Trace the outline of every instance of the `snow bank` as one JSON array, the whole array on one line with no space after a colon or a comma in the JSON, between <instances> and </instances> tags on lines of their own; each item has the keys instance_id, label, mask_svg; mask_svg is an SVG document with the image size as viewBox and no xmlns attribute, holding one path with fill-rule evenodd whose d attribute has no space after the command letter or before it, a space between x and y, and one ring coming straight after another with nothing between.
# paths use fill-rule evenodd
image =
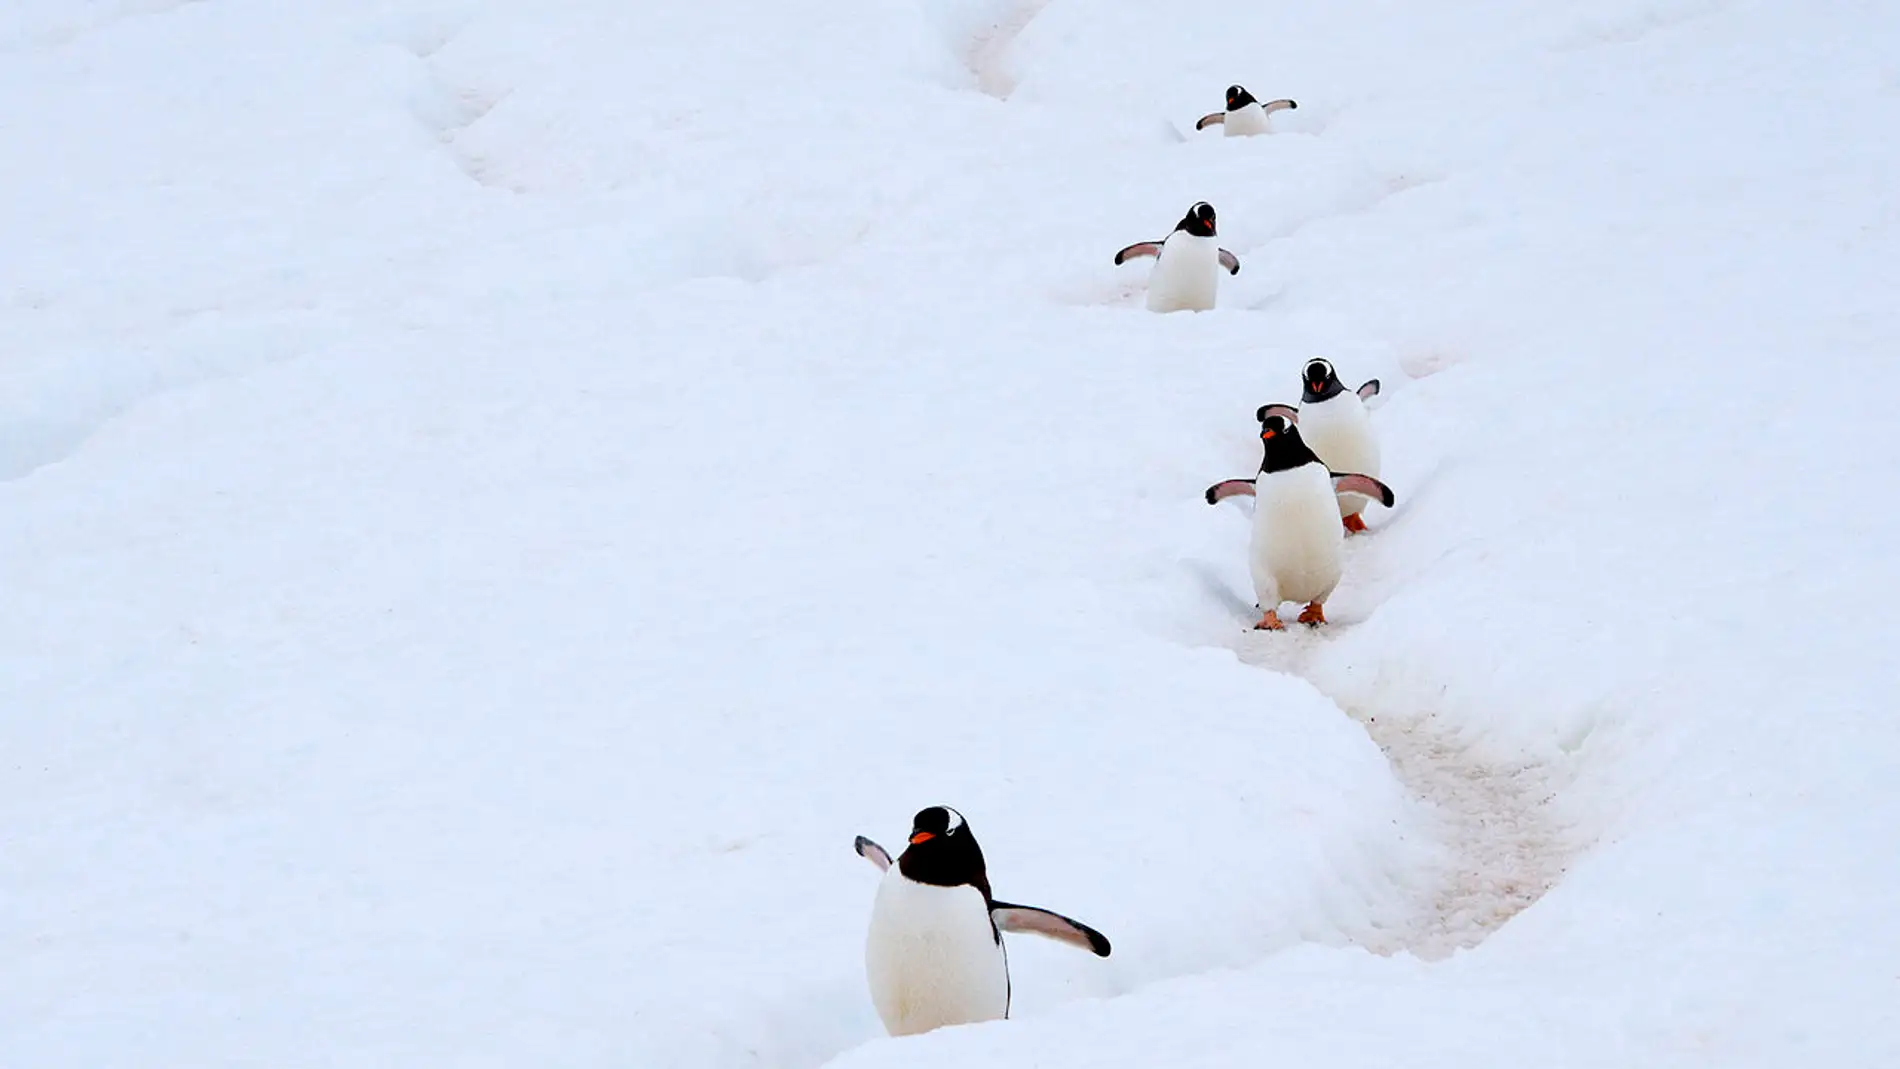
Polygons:
<instances>
[{"instance_id":1,"label":"snow bank","mask_svg":"<svg viewBox=\"0 0 1900 1069\"><path fill-rule=\"evenodd\" d=\"M1893 311L1895 73L1884 12L1621 2L1570 10L1323 8L1215 13L1055 0L799 12L729 0L661 12L601 3L58 4L41 0L0 31L0 150L13 164L0 277L0 647L8 835L0 1046L5 1064L821 1065L1387 1063L1878 1065L1891 1060L1892 852L1873 848L1896 812L1884 637L1895 572L1861 530L1893 433L1880 406ZM1115 940L1111 960L1013 939L1018 1020L891 1042L878 1037L858 955L875 874L847 846L859 832L892 844L921 805L958 805L986 847L999 894L1073 912ZM1376 413L1400 505L1355 544L1326 635L1245 635L1244 505L1204 506L1200 488L1255 466L1252 409L1293 395L1297 365L1315 352L1387 386ZM1161 235L1193 199L1213 200L1243 268L1207 315L1149 316L1116 247ZM1270 138L1194 137L1230 81L1302 102Z\"/></svg>"}]
</instances>

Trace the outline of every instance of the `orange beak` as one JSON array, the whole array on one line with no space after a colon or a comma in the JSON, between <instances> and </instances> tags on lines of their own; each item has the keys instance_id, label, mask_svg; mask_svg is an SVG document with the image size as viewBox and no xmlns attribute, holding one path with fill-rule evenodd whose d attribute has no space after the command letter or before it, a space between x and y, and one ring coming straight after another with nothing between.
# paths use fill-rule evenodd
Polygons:
<instances>
[{"instance_id":1,"label":"orange beak","mask_svg":"<svg viewBox=\"0 0 1900 1069\"><path fill-rule=\"evenodd\" d=\"M1277 432L1271 429L1267 429L1262 432L1261 436L1263 440L1275 438Z\"/></svg>"},{"instance_id":2,"label":"orange beak","mask_svg":"<svg viewBox=\"0 0 1900 1069\"><path fill-rule=\"evenodd\" d=\"M913 845L921 843L936 837L934 833L920 831L910 837L909 843Z\"/></svg>"}]
</instances>

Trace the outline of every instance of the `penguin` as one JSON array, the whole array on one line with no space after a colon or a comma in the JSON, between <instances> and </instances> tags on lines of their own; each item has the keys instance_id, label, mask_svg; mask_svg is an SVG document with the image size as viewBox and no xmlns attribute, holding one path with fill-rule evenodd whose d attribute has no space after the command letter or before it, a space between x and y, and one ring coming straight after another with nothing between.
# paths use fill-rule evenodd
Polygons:
<instances>
[{"instance_id":1,"label":"penguin","mask_svg":"<svg viewBox=\"0 0 1900 1069\"><path fill-rule=\"evenodd\" d=\"M917 1034L945 1026L1008 1018L1011 988L1002 931L1029 932L1060 940L1106 958L1112 949L1107 938L1087 925L1044 909L993 899L982 852L961 813L946 806L932 806L916 813L907 846L894 865L886 849L864 836L856 837L855 850L885 873L876 894L866 944L866 971L873 1003L888 1032L894 1036Z\"/></svg>"},{"instance_id":2,"label":"penguin","mask_svg":"<svg viewBox=\"0 0 1900 1069\"><path fill-rule=\"evenodd\" d=\"M1196 202L1188 211L1170 235L1161 242L1141 242L1125 247L1114 256L1114 263L1118 266L1131 259L1146 256L1158 257L1150 277L1147 298L1147 308L1158 313L1182 310L1203 311L1214 308L1218 283L1218 270L1223 268L1232 276L1240 270L1236 256L1216 244L1216 212L1207 202Z\"/></svg>"},{"instance_id":3,"label":"penguin","mask_svg":"<svg viewBox=\"0 0 1900 1069\"><path fill-rule=\"evenodd\" d=\"M1381 453L1364 403L1380 392L1379 379L1368 380L1355 391L1346 390L1331 363L1323 358L1313 358L1302 371L1302 399L1295 418L1305 442L1330 469L1377 477L1380 473ZM1367 530L1362 514L1370 500L1365 495L1347 492L1339 496L1341 517L1348 533L1359 533Z\"/></svg>"},{"instance_id":4,"label":"penguin","mask_svg":"<svg viewBox=\"0 0 1900 1069\"><path fill-rule=\"evenodd\" d=\"M1279 99L1261 104L1243 86L1231 85L1226 89L1226 107L1224 112L1215 112L1202 117L1196 124L1197 132L1213 125L1222 125L1225 137L1258 135L1268 132L1267 116L1279 110L1297 109L1297 103L1291 99Z\"/></svg>"},{"instance_id":5,"label":"penguin","mask_svg":"<svg viewBox=\"0 0 1900 1069\"><path fill-rule=\"evenodd\" d=\"M1337 495L1344 492L1361 493L1390 507L1395 499L1390 489L1375 478L1360 473L1332 473L1302 438L1297 423L1283 411L1287 406L1264 406L1257 412L1263 445L1263 462L1256 478L1225 480L1206 489L1205 500L1211 505L1233 495L1257 496L1250 545L1250 569L1262 617L1253 627L1257 630L1283 629L1277 610L1282 601L1306 602L1298 621L1315 627L1326 622L1322 606L1341 578L1344 534L1337 517Z\"/></svg>"}]
</instances>

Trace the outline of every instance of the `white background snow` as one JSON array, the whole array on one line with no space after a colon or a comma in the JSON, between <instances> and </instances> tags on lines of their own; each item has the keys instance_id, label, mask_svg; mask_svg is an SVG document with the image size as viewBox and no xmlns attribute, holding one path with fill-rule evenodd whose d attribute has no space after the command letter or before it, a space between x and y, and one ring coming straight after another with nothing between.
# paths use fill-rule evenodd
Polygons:
<instances>
[{"instance_id":1,"label":"white background snow","mask_svg":"<svg viewBox=\"0 0 1900 1069\"><path fill-rule=\"evenodd\" d=\"M0 18L0 1066L75 1066L905 1066L1889 1066L1900 1062L1900 712L1895 709L1894 361L1900 333L1900 10L1872 0L1229 4L524 0L12 0ZM898 844L913 810L955 804L985 845L998 895L1073 913L1115 940L1112 959L1014 937L1015 1020L885 1040L862 987L861 940L877 873L850 851L855 833ZM1322 633L1247 634L1246 503L1207 508L1199 491L1257 465L1254 408L1296 398L1298 365L1315 354L1386 386L1375 413L1399 507L1372 511ZM1112 267L1115 248L1162 235L1194 199L1212 200L1243 267L1211 314L1154 316L1139 307L1146 264ZM1192 133L1229 82L1301 102L1267 138Z\"/></svg>"}]
</instances>

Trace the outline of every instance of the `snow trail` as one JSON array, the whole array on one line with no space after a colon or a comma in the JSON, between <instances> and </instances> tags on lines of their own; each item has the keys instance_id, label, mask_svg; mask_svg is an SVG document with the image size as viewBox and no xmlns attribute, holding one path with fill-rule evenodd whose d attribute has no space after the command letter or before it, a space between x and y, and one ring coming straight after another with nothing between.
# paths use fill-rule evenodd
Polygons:
<instances>
[{"instance_id":1,"label":"snow trail","mask_svg":"<svg viewBox=\"0 0 1900 1069\"><path fill-rule=\"evenodd\" d=\"M1327 638L1297 627L1278 635L1243 636L1235 649L1243 662L1305 678L1363 727L1388 760L1394 775L1407 792L1433 815L1443 859L1422 883L1412 918L1400 928L1355 938L1355 943L1381 956L1407 952L1427 961L1440 960L1478 944L1557 885L1582 842L1573 825L1561 815L1558 797L1571 778L1570 770L1532 759L1501 760L1479 753L1474 739L1435 709L1391 706L1361 707L1342 702L1307 670L1309 659Z\"/></svg>"},{"instance_id":2,"label":"snow trail","mask_svg":"<svg viewBox=\"0 0 1900 1069\"><path fill-rule=\"evenodd\" d=\"M1400 944L1387 949L1370 947L1385 953L1407 950L1426 960L1436 960L1476 945L1555 886L1566 870L1571 853L1565 829L1552 811L1558 788L1556 771L1534 762L1496 762L1481 757L1433 712L1412 720L1348 709L1386 755L1403 787L1438 815L1450 860L1412 930Z\"/></svg>"},{"instance_id":3,"label":"snow trail","mask_svg":"<svg viewBox=\"0 0 1900 1069\"><path fill-rule=\"evenodd\" d=\"M982 93L1005 101L1014 92L1018 79L1008 63L1009 51L1016 39L1048 4L1051 0L1019 0L1008 12L973 35L966 50L965 62Z\"/></svg>"}]
</instances>

